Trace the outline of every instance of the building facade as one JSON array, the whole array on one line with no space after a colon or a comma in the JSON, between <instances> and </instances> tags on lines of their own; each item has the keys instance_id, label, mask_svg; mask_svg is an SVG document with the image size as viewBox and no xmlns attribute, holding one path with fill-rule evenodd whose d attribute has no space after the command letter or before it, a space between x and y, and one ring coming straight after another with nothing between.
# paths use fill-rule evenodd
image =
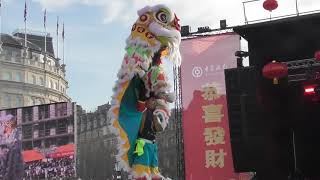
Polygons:
<instances>
[{"instance_id":1,"label":"building facade","mask_svg":"<svg viewBox=\"0 0 320 180\"><path fill-rule=\"evenodd\" d=\"M102 179L109 180L115 179L117 175L117 171L115 168L116 161L115 158L116 146L115 148L116 141L116 137L111 133L109 128L110 120L107 114L111 104L104 104L106 105L99 106L95 112L85 112L79 105L77 108L78 119L77 122L78 133L77 158L77 167L78 177L82 179L87 179L98 180Z\"/></svg>"},{"instance_id":2,"label":"building facade","mask_svg":"<svg viewBox=\"0 0 320 180\"><path fill-rule=\"evenodd\" d=\"M74 124L75 119L74 112L74 103L54 103L52 104L47 104L27 107L6 109L0 110L0 116L11 114L17 119L17 124L21 129L22 149L25 150L37 149L42 151L51 150L59 146L74 143L75 136L74 129Z\"/></svg>"},{"instance_id":3,"label":"building facade","mask_svg":"<svg viewBox=\"0 0 320 180\"><path fill-rule=\"evenodd\" d=\"M177 125L175 117L175 112L173 109L170 117L169 122L169 123L165 131L157 134L157 138L156 140L158 144L158 148L159 168L162 175L171 179L176 180L178 179L177 174L178 176L177 170L178 172L177 164L178 166L177 162L179 154L177 150L178 147L177 142Z\"/></svg>"},{"instance_id":4,"label":"building facade","mask_svg":"<svg viewBox=\"0 0 320 180\"><path fill-rule=\"evenodd\" d=\"M43 35L28 34L27 49L24 45L23 33L18 32L13 35L1 34L2 49L0 49L0 109L5 108L11 108L59 102L71 102L71 98L67 95L68 83L66 76L65 65L57 58L55 58L51 37L47 35L47 51L45 52Z\"/></svg>"}]
</instances>

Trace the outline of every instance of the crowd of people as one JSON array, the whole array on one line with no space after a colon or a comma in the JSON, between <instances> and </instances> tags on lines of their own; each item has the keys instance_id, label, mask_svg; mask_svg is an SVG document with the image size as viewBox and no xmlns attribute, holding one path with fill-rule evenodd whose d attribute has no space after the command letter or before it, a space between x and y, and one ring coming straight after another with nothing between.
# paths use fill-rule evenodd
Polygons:
<instances>
[{"instance_id":1,"label":"crowd of people","mask_svg":"<svg viewBox=\"0 0 320 180\"><path fill-rule=\"evenodd\" d=\"M73 157L64 157L62 158L49 159L38 161L31 162L25 164L25 167L24 180L30 180L51 179L72 179L75 175L75 163Z\"/></svg>"}]
</instances>

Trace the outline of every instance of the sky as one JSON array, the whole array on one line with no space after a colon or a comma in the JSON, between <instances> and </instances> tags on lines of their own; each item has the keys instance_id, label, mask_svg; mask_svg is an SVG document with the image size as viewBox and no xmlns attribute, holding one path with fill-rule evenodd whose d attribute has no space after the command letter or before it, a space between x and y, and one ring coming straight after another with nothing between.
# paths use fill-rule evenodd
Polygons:
<instances>
[{"instance_id":1,"label":"sky","mask_svg":"<svg viewBox=\"0 0 320 180\"><path fill-rule=\"evenodd\" d=\"M60 34L63 21L65 25L65 61L67 65L67 79L69 83L68 93L72 100L88 110L93 110L99 105L105 104L111 99L112 91L117 72L120 67L124 54L125 40L129 36L131 27L134 22L138 17L136 11L146 5L165 4L171 8L177 15L180 19L180 25L191 25L192 31L196 31L197 27L208 26L213 29L219 28L219 20L226 19L228 26L244 25L244 14L242 0L27 0L28 9L27 22L27 28L37 31L44 31L43 24L43 15L44 9L47 9L47 28L54 40L54 46L56 46L56 20L58 15L60 20ZM2 0L2 32L10 34L18 28L24 28L24 20L23 16L24 8L24 0ZM270 14L262 6L263 0L245 5L248 21L252 20L268 18ZM272 12L271 16L277 16L296 13L295 0L278 0L279 7L276 11ZM319 0L298 0L299 12L320 9L320 4ZM60 35L58 40L60 44L59 49L59 54L61 54L62 40Z\"/></svg>"}]
</instances>

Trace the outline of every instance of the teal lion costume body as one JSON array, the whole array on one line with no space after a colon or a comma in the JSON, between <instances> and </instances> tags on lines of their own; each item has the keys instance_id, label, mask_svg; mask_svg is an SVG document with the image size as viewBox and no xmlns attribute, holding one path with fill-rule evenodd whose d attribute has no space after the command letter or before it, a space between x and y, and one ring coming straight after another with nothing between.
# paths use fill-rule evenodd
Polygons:
<instances>
[{"instance_id":1,"label":"teal lion costume body","mask_svg":"<svg viewBox=\"0 0 320 180\"><path fill-rule=\"evenodd\" d=\"M163 61L170 60L179 65L181 61L179 47L181 40L179 20L176 16L170 9L163 5L147 6L138 11L139 18L134 24L127 42L126 53L121 68L118 73L118 79L114 88L114 94L112 97L111 108L108 114L111 116L112 130L118 137L118 153L116 157L120 168L130 173L132 179L162 179L158 167L157 146L155 142L155 137L156 133L164 130L167 126L170 115L169 103L174 102L174 97L165 71L162 65Z\"/></svg>"}]
</instances>

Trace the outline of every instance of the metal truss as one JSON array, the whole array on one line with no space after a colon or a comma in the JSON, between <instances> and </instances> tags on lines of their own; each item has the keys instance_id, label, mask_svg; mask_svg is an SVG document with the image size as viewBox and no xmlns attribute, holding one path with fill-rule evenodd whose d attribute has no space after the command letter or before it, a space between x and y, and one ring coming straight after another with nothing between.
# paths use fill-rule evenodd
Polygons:
<instances>
[{"instance_id":1,"label":"metal truss","mask_svg":"<svg viewBox=\"0 0 320 180\"><path fill-rule=\"evenodd\" d=\"M317 68L318 70L320 66L320 62L315 60L314 58L310 58L312 59L295 60L297 61L282 62L286 64L287 64L289 72L288 75L288 82L298 82L307 80L318 79L320 78L320 75L318 71L317 73Z\"/></svg>"},{"instance_id":2,"label":"metal truss","mask_svg":"<svg viewBox=\"0 0 320 180\"><path fill-rule=\"evenodd\" d=\"M225 29L211 29L205 32L193 32L186 36L183 36L182 38L183 40L187 39L191 39L199 37L204 37L216 35L223 34L227 33L234 32L233 29L235 27L228 27Z\"/></svg>"},{"instance_id":3,"label":"metal truss","mask_svg":"<svg viewBox=\"0 0 320 180\"><path fill-rule=\"evenodd\" d=\"M184 180L185 178L185 173L184 154L184 150L182 120L182 113L183 109L182 104L182 95L181 76L181 67L179 66L175 66L173 67L174 81L174 89L176 98L175 105L175 114L176 134L177 154L177 180Z\"/></svg>"},{"instance_id":4,"label":"metal truss","mask_svg":"<svg viewBox=\"0 0 320 180\"><path fill-rule=\"evenodd\" d=\"M320 61L317 61L313 58L309 59L297 60L296 61L282 62L286 64L287 64L289 70L297 69L308 68L318 66L320 66Z\"/></svg>"}]
</instances>

